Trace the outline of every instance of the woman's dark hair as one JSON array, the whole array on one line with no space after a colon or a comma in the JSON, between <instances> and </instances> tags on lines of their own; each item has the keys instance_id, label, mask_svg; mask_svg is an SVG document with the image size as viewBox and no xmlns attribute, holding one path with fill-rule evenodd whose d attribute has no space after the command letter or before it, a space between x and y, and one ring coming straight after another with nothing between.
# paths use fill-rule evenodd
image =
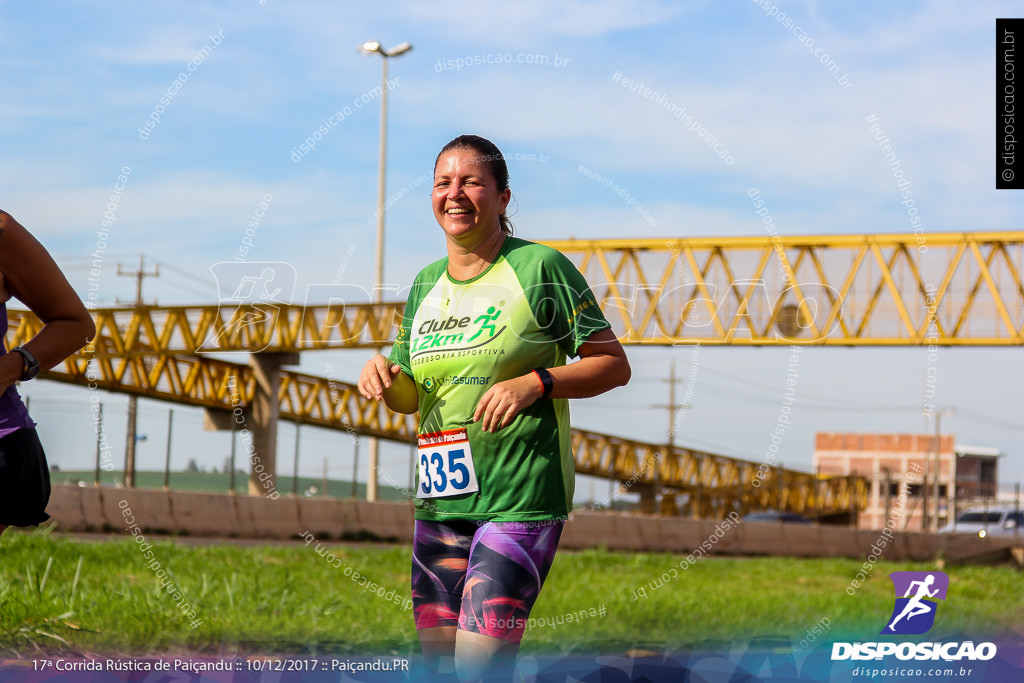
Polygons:
<instances>
[{"instance_id":1,"label":"woman's dark hair","mask_svg":"<svg viewBox=\"0 0 1024 683\"><path fill-rule=\"evenodd\" d=\"M469 150L479 155L478 160L486 164L498 186L498 191L502 192L509 187L509 175L506 163L503 155L494 143L480 136L467 134L457 137L446 144L439 153L435 161L434 172L441 157L454 150ZM513 226L504 212L499 215L500 227L505 234L511 237L513 230Z\"/></svg>"}]
</instances>

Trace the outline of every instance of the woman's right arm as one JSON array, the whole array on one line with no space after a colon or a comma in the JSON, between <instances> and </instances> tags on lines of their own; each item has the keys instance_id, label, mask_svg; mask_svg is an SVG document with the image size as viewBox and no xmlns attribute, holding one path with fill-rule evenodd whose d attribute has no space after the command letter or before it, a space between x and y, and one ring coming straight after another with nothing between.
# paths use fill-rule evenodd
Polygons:
<instances>
[{"instance_id":1,"label":"woman's right arm","mask_svg":"<svg viewBox=\"0 0 1024 683\"><path fill-rule=\"evenodd\" d=\"M416 385L412 379L402 371L399 365L390 363L385 356L378 354L368 361L364 367L357 386L361 394L368 399L383 400L390 409L396 412L408 414L415 413L418 409L418 397Z\"/></svg>"},{"instance_id":2,"label":"woman's right arm","mask_svg":"<svg viewBox=\"0 0 1024 683\"><path fill-rule=\"evenodd\" d=\"M48 370L84 346L95 334L95 326L88 311L47 251L29 232L7 213L0 211L0 295L3 300L11 295L27 306L44 324L40 332L24 344L25 349L35 357L41 370ZM14 353L0 357L0 393L22 376L23 360L20 354Z\"/></svg>"}]
</instances>

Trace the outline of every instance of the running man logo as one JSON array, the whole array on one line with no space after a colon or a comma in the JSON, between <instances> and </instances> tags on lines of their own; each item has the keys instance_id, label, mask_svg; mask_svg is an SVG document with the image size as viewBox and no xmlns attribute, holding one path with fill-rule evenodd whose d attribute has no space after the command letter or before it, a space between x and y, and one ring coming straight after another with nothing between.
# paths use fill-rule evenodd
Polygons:
<instances>
[{"instance_id":1,"label":"running man logo","mask_svg":"<svg viewBox=\"0 0 1024 683\"><path fill-rule=\"evenodd\" d=\"M890 574L896 596L895 605L887 626L879 633L910 635L924 634L932 628L938 605L937 600L945 600L950 579L944 572L936 571L927 572L909 571L899 571Z\"/></svg>"},{"instance_id":2,"label":"running man logo","mask_svg":"<svg viewBox=\"0 0 1024 683\"><path fill-rule=\"evenodd\" d=\"M219 307L215 324L199 347L195 349L196 354L231 351L258 352L266 349L273 341L274 324L281 314L281 306L286 305L294 293L296 273L291 264L283 262L220 262L209 267L216 280L219 292Z\"/></svg>"},{"instance_id":3,"label":"running man logo","mask_svg":"<svg viewBox=\"0 0 1024 683\"><path fill-rule=\"evenodd\" d=\"M487 308L487 312L479 316L473 323L482 323L480 329L466 341L472 341L482 333L486 329L490 330L489 337L494 337L496 333L494 322L501 315L501 310L492 306Z\"/></svg>"}]
</instances>

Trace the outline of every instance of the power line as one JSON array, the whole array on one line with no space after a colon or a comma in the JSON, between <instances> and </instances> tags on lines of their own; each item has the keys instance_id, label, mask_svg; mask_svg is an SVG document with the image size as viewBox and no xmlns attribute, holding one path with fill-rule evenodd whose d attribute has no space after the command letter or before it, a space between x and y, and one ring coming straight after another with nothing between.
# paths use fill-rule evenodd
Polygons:
<instances>
[{"instance_id":1,"label":"power line","mask_svg":"<svg viewBox=\"0 0 1024 683\"><path fill-rule=\"evenodd\" d=\"M211 282L196 275L168 263L154 260L158 266L161 266L169 270L201 284L207 287L211 287Z\"/></svg>"},{"instance_id":2,"label":"power line","mask_svg":"<svg viewBox=\"0 0 1024 683\"><path fill-rule=\"evenodd\" d=\"M843 411L872 413L898 411L921 411L921 405L879 405L839 400L834 398L801 392L798 396L806 409L839 412ZM702 387L718 388L707 392L716 395L721 395L758 402L763 401L773 401L778 399L779 387L756 382L727 373L702 366L701 373L713 374L743 384L745 388L758 388L771 393L764 395L746 392L711 383L704 379L700 383ZM633 378L631 384L638 382L665 382L663 378ZM808 400L828 404L827 406L815 406L808 404Z\"/></svg>"},{"instance_id":3,"label":"power line","mask_svg":"<svg viewBox=\"0 0 1024 683\"><path fill-rule=\"evenodd\" d=\"M209 291L199 291L179 282L164 280L164 283L171 286L203 298L209 298L211 295Z\"/></svg>"},{"instance_id":4,"label":"power line","mask_svg":"<svg viewBox=\"0 0 1024 683\"><path fill-rule=\"evenodd\" d=\"M920 406L892 405L879 406L854 402L843 401L828 397L800 392L800 399L810 399L842 406L866 408L870 408L874 410L921 410ZM746 385L755 386L773 392L777 392L778 387L774 387L755 382L727 373L708 368L702 368L702 371L721 376Z\"/></svg>"},{"instance_id":5,"label":"power line","mask_svg":"<svg viewBox=\"0 0 1024 683\"><path fill-rule=\"evenodd\" d=\"M836 402L832 405L816 405L813 400L808 401L806 395L798 395L799 409L803 410L829 412L858 413L921 412L921 406L901 405L875 405ZM779 400L779 396L764 397L752 394L747 394L731 389L704 382L707 393L732 399L760 403Z\"/></svg>"},{"instance_id":6,"label":"power line","mask_svg":"<svg viewBox=\"0 0 1024 683\"><path fill-rule=\"evenodd\" d=\"M62 271L71 268L93 268L94 259L79 257L69 258L63 258L55 256L54 261L60 265ZM137 253L126 252L124 253L108 253L104 254L105 262L99 266L102 269L113 267L113 264L109 261L133 258L135 258Z\"/></svg>"},{"instance_id":7,"label":"power line","mask_svg":"<svg viewBox=\"0 0 1024 683\"><path fill-rule=\"evenodd\" d=\"M800 395L800 408L806 410L832 412L866 413L907 412L921 412L921 405L876 405L831 401L826 401L832 405L815 405L813 396ZM780 399L778 392L767 395L745 392L732 388L712 383L705 379L700 382L701 389L694 392L698 394L702 391L706 394L759 404L776 402ZM647 410L647 407L631 406L618 406L600 401L587 401L588 408L605 409L614 408L618 409ZM665 407L661 405L656 407Z\"/></svg>"},{"instance_id":8,"label":"power line","mask_svg":"<svg viewBox=\"0 0 1024 683\"><path fill-rule=\"evenodd\" d=\"M965 416L978 421L985 422L998 426L1009 429L1024 431L1024 424L1009 422L960 408L957 408L957 416Z\"/></svg>"}]
</instances>

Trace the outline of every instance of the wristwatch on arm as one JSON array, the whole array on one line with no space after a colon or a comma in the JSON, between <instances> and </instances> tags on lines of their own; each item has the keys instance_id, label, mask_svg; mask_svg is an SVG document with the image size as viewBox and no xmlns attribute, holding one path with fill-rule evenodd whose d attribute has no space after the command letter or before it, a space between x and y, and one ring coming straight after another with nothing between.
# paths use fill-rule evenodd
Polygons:
<instances>
[{"instance_id":1,"label":"wristwatch on arm","mask_svg":"<svg viewBox=\"0 0 1024 683\"><path fill-rule=\"evenodd\" d=\"M35 357L25 348L19 346L11 349L11 351L19 353L23 358L23 372L20 381L28 381L36 377L40 370L39 364Z\"/></svg>"},{"instance_id":2,"label":"wristwatch on arm","mask_svg":"<svg viewBox=\"0 0 1024 683\"><path fill-rule=\"evenodd\" d=\"M548 370L542 367L538 367L533 370L533 372L541 382L543 390L543 395L539 398L544 399L550 398L549 397L553 387L553 379Z\"/></svg>"}]
</instances>

